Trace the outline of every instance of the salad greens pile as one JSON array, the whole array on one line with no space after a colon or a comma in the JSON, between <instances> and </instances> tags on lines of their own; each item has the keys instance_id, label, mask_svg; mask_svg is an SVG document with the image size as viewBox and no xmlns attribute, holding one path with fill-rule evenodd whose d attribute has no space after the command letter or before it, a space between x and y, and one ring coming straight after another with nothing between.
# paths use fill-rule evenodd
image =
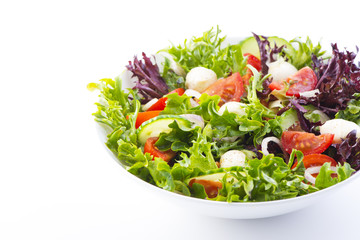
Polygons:
<instances>
[{"instance_id":1,"label":"salad greens pile","mask_svg":"<svg viewBox=\"0 0 360 240\"><path fill-rule=\"evenodd\" d=\"M323 134L322 128L328 120L342 119L360 125L360 66L354 63L356 54L348 51L340 52L336 44L332 45L333 55L329 58L322 58L325 52L319 43L315 44L308 38L304 41L298 38L288 41L278 37L264 37L256 34L236 44L226 44L226 36L221 37L221 32L219 28L204 32L202 36L192 38L177 46L173 45L158 52L168 54L162 63L143 52L142 59L134 58L126 67L137 81L132 89L123 89L120 77L113 79L102 79L97 83L90 83L87 88L101 91L94 119L109 130L106 144L128 171L145 181L166 190L189 196L217 201L238 202L248 202L278 200L309 194L331 186L348 178L360 168L360 139L356 134L356 129L346 134L340 143L331 142L335 134ZM238 77L241 82L233 80L237 85L222 85L216 87L217 93L209 90L202 92L200 97L183 92L179 93L176 89L187 89L187 75L192 69L200 67L212 70L218 79L215 83ZM310 90L299 79L278 81L270 65L280 60L291 65L299 72L306 71L306 78L313 70L316 85ZM305 142L298 143L295 135L289 140L284 136L297 133L322 146L316 149L303 149ZM244 154L244 162L230 166L225 164L225 155L231 151ZM232 111L230 107L221 112L225 97L234 96L240 91L240 97L227 102L240 102L241 112ZM317 165L317 175L307 172L315 166L309 162L310 156L326 157L333 159ZM145 104L151 101L164 104L162 109L145 109ZM150 112L158 115L146 118ZM290 89L296 90L294 94L289 94ZM312 90L315 94L303 94ZM155 139L152 145L149 139Z\"/></svg>"}]
</instances>

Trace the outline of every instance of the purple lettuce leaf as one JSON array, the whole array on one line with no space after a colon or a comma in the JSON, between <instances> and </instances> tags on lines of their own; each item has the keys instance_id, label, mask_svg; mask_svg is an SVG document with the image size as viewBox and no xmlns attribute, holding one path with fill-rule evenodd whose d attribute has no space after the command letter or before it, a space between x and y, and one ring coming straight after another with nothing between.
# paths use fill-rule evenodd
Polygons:
<instances>
[{"instance_id":1,"label":"purple lettuce leaf","mask_svg":"<svg viewBox=\"0 0 360 240\"><path fill-rule=\"evenodd\" d=\"M356 130L352 130L346 137L342 142L342 143L334 145L336 146L337 152L336 156L334 157L336 161L340 162L342 164L345 162L349 163L351 167L355 169L357 172L360 168L360 138L356 138Z\"/></svg>"},{"instance_id":2,"label":"purple lettuce leaf","mask_svg":"<svg viewBox=\"0 0 360 240\"><path fill-rule=\"evenodd\" d=\"M126 66L127 69L133 73L132 77L137 77L138 79L134 88L132 89L136 89L141 97L142 103L145 103L154 98L160 98L164 95L168 93L168 87L164 80L159 73L159 69L156 63L154 65L151 61L149 57L148 58L144 52L142 53L143 61L138 59L135 55L133 62L129 61L129 65Z\"/></svg>"},{"instance_id":3,"label":"purple lettuce leaf","mask_svg":"<svg viewBox=\"0 0 360 240\"><path fill-rule=\"evenodd\" d=\"M313 68L318 80L316 87L321 92L314 97L309 98L301 97L303 102L307 102L304 104L311 104L315 106L331 117L333 117L340 110L344 110L347 106L348 101L354 98L353 94L360 91L360 64L356 65L354 61L356 57L357 53L346 51L343 52L339 51L336 44L332 44L333 52L332 58L326 62L322 59L319 59L313 54Z\"/></svg>"},{"instance_id":4,"label":"purple lettuce leaf","mask_svg":"<svg viewBox=\"0 0 360 240\"><path fill-rule=\"evenodd\" d=\"M277 60L276 59L275 55L281 53L285 45L279 47L275 44L273 48L271 48L270 43L268 40L268 37L264 36L260 36L254 33L253 34L253 35L257 42L259 47L261 64L261 72L264 77L268 72L269 67L268 69L267 63L273 62Z\"/></svg>"}]
</instances>

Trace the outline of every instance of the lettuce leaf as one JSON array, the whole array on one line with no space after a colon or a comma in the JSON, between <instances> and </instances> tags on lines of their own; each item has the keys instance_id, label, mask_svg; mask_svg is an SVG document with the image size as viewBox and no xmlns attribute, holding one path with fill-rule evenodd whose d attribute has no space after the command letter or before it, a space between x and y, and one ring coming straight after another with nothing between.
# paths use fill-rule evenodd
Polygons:
<instances>
[{"instance_id":1,"label":"lettuce leaf","mask_svg":"<svg viewBox=\"0 0 360 240\"><path fill-rule=\"evenodd\" d=\"M355 98L356 99L351 99L348 103L347 107L344 110L340 110L337 114L336 112L335 118L339 118L354 122L359 125L360 125L360 93L356 93L353 95Z\"/></svg>"},{"instance_id":2,"label":"lettuce leaf","mask_svg":"<svg viewBox=\"0 0 360 240\"><path fill-rule=\"evenodd\" d=\"M118 140L121 139L132 144L137 145L137 138L135 124L137 115L140 108L140 102L137 100L135 92L131 90L127 93L123 92L122 87L121 78L117 77L114 80L110 79L101 79L98 84L92 83L88 85L88 88L93 88L100 90L99 102L96 103L98 110L94 113L95 121L107 125L113 130L108 136L108 140L106 144L113 152L118 152Z\"/></svg>"},{"instance_id":3,"label":"lettuce leaf","mask_svg":"<svg viewBox=\"0 0 360 240\"><path fill-rule=\"evenodd\" d=\"M296 45L297 44L298 46L295 51L290 51L290 49L284 49L285 54L288 59L288 61L298 69L300 69L306 66L311 66L313 56L319 57L325 54L326 51L323 51L319 42L315 46L312 42L309 37L307 37L305 42L303 42L299 37L289 41L292 45Z\"/></svg>"},{"instance_id":4,"label":"lettuce leaf","mask_svg":"<svg viewBox=\"0 0 360 240\"><path fill-rule=\"evenodd\" d=\"M331 170L331 166L329 162L326 162L321 168L317 177L316 176L315 185L318 189L323 189L329 187L338 183L350 177L355 170L351 168L349 164L345 162L343 166L338 166L336 167L336 171ZM333 173L337 173L337 176L335 177L332 176Z\"/></svg>"},{"instance_id":5,"label":"lettuce leaf","mask_svg":"<svg viewBox=\"0 0 360 240\"><path fill-rule=\"evenodd\" d=\"M214 158L212 154L212 145L215 143L209 142L208 143L207 137L201 132L201 128L197 128L197 130L196 134L197 134L196 138L197 139L192 141L192 146L187 150L188 154L184 153L180 154L183 160L179 161L179 164L184 167L190 168L191 169L195 169L197 168L204 172L209 170L218 168L215 162Z\"/></svg>"},{"instance_id":6,"label":"lettuce leaf","mask_svg":"<svg viewBox=\"0 0 360 240\"><path fill-rule=\"evenodd\" d=\"M220 30L218 26L215 32L212 27L209 31L204 32L201 37L194 37L189 40L185 40L183 45L176 46L174 45L166 49L160 50L167 52L173 56L175 61L178 62L183 69L188 72L193 68L201 66L212 70L216 73L218 78L227 76L232 72L240 72L242 76L245 72L246 59L242 56L240 45L230 45L224 48L222 45L226 37L220 37Z\"/></svg>"},{"instance_id":7,"label":"lettuce leaf","mask_svg":"<svg viewBox=\"0 0 360 240\"><path fill-rule=\"evenodd\" d=\"M289 164L285 163L282 158L276 157L271 154L259 159L250 159L245 167L238 167L229 169L227 174L222 180L223 187L215 200L220 201L226 201L230 202L235 201L247 202L258 201L269 201L290 198L306 194L310 192L318 191L314 187L303 182L304 178L303 174L305 169L302 162L303 154L299 151L294 150L291 155ZM291 169L292 162L296 155L298 162L297 168ZM232 180L228 181L230 176Z\"/></svg>"}]
</instances>

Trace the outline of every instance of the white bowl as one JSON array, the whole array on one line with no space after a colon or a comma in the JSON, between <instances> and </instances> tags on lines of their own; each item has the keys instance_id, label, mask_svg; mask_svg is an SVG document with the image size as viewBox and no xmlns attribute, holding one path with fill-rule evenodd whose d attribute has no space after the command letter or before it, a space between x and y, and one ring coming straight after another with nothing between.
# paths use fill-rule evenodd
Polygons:
<instances>
[{"instance_id":1,"label":"white bowl","mask_svg":"<svg viewBox=\"0 0 360 240\"><path fill-rule=\"evenodd\" d=\"M244 203L236 202L232 203L224 202L220 202L190 197L164 190L145 181L133 175L126 170L121 162L106 146L105 143L107 140L107 133L105 129L98 124L96 124L98 134L103 145L108 153L121 167L119 168L122 174L126 175L136 183L141 185L155 194L161 195L162 198L167 198L177 206L181 206L190 211L210 216L216 217L236 219L250 219L263 218L281 215L299 210L317 202L319 200L324 198L330 194L334 194L337 190L341 189L344 185L348 184L358 178L360 174L356 173L348 179L333 186L317 192L302 196L288 199L263 202L252 202ZM128 71L124 71L121 75L123 82L123 88L127 88L133 85ZM234 43L238 42L240 38L230 38L227 42Z\"/></svg>"},{"instance_id":2,"label":"white bowl","mask_svg":"<svg viewBox=\"0 0 360 240\"><path fill-rule=\"evenodd\" d=\"M97 131L100 139L106 151L121 167L119 168L122 174L128 176L130 180L137 184L140 184L155 194L161 195L161 198L168 198L174 205L183 207L190 212L197 212L206 215L216 217L235 219L250 219L263 218L281 215L299 210L317 202L318 200L326 198L330 194L334 194L337 190L341 189L344 185L348 184L358 178L360 176L359 172L344 181L323 190L317 192L302 196L288 199L263 202L251 202L245 203L237 202L231 203L214 201L190 197L164 190L145 181L128 172L114 154L106 147L105 142L107 141L106 132L99 124L96 124Z\"/></svg>"}]
</instances>

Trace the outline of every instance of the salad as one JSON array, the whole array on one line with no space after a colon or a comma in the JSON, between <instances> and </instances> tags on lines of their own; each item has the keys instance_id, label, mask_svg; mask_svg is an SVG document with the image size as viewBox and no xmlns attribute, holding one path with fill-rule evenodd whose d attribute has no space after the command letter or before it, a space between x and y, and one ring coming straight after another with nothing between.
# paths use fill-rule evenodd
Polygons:
<instances>
[{"instance_id":1,"label":"salad","mask_svg":"<svg viewBox=\"0 0 360 240\"><path fill-rule=\"evenodd\" d=\"M135 56L126 67L126 71L131 74L132 88L122 89L122 78L106 79L87 85L90 90L100 90L100 97L94 117L97 122L109 129L106 145L118 158L128 171L141 179L166 190L193 197L217 201L242 202L269 201L297 197L324 189L348 178L360 169L360 64L355 63L356 53L346 50L340 51L335 43L331 45L332 53L325 52L319 42L315 44L309 39L296 38L289 41L277 36L263 36L255 34L235 44L225 44L225 38L218 27L205 32L199 37L192 37L180 45L172 45L153 55L142 53L142 57Z\"/></svg>"}]
</instances>

